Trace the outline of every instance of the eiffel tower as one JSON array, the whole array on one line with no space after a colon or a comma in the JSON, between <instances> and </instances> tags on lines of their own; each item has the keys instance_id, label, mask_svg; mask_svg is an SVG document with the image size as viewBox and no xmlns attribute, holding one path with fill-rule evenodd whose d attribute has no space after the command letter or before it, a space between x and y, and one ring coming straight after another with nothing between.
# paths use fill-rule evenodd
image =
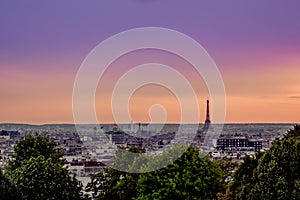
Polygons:
<instances>
[{"instance_id":1,"label":"eiffel tower","mask_svg":"<svg viewBox=\"0 0 300 200\"><path fill-rule=\"evenodd\" d=\"M204 130L208 130L210 126L211 121L210 120L209 104L209 100L207 100L206 116L206 118L205 123L203 129Z\"/></svg>"},{"instance_id":2,"label":"eiffel tower","mask_svg":"<svg viewBox=\"0 0 300 200\"><path fill-rule=\"evenodd\" d=\"M206 103L206 116L205 123L201 130L198 130L195 138L195 142L196 140L198 144L198 146L202 146L204 142L204 140L208 131L210 130L210 131L212 130L210 117L209 104L209 100L207 100Z\"/></svg>"}]
</instances>

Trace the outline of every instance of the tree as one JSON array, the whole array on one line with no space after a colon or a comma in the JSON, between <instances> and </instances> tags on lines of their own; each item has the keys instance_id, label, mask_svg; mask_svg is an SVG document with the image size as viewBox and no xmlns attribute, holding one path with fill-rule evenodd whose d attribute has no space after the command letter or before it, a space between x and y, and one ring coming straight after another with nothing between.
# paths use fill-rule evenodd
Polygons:
<instances>
[{"instance_id":1,"label":"tree","mask_svg":"<svg viewBox=\"0 0 300 200\"><path fill-rule=\"evenodd\" d=\"M299 199L300 195L300 140L292 137L289 137L284 139L273 144L269 151L265 153L259 161L258 167L254 170L254 175L253 179L256 180L254 185L251 189L249 193L249 198L272 199Z\"/></svg>"},{"instance_id":2,"label":"tree","mask_svg":"<svg viewBox=\"0 0 300 200\"><path fill-rule=\"evenodd\" d=\"M18 199L17 191L15 187L11 184L9 179L4 175L1 169L0 170L0 199L3 200L11 200Z\"/></svg>"},{"instance_id":3,"label":"tree","mask_svg":"<svg viewBox=\"0 0 300 200\"><path fill-rule=\"evenodd\" d=\"M225 157L220 160L215 161L223 171L223 175L222 182L224 190L223 191L218 193L218 199L221 200L231 200L232 198L232 193L230 190L230 184L232 181L235 174L234 171L235 170L239 167L239 163L237 161L233 161L233 160L234 159Z\"/></svg>"},{"instance_id":4,"label":"tree","mask_svg":"<svg viewBox=\"0 0 300 200\"><path fill-rule=\"evenodd\" d=\"M71 177L67 169L62 166L60 162L54 161L50 158L46 158L41 155L37 157L32 157L27 161L22 161L21 166L15 169L12 173L13 181L17 188L19 193L20 193L21 199L75 199L80 199L80 188L78 187L78 183L75 177Z\"/></svg>"},{"instance_id":5,"label":"tree","mask_svg":"<svg viewBox=\"0 0 300 200\"><path fill-rule=\"evenodd\" d=\"M137 184L139 177L139 173L130 173L128 172L133 165L134 159L140 155L138 154L144 153L139 148L135 147L131 147L128 151L123 148L119 148L116 153L116 156L110 168L105 168L103 171L93 175L91 175L91 182L87 186L86 191L90 192L91 191L97 199L109 199L113 200L124 199L131 199L135 197L137 192L136 190ZM121 168L123 171L116 170Z\"/></svg>"},{"instance_id":6,"label":"tree","mask_svg":"<svg viewBox=\"0 0 300 200\"><path fill-rule=\"evenodd\" d=\"M25 139L22 140L17 143L14 149L13 161L9 161L8 169L13 170L21 166L22 161L27 160L28 160L32 157L37 157L41 155L45 157L46 158L51 158L55 161L59 162L63 162L61 158L62 158L63 154L58 148L57 144L53 141L48 138L49 137L38 136L34 137L30 136L26 136Z\"/></svg>"},{"instance_id":7,"label":"tree","mask_svg":"<svg viewBox=\"0 0 300 200\"><path fill-rule=\"evenodd\" d=\"M295 124L294 129L289 130L283 139L275 141L270 149L263 154L259 154L254 158L247 157L244 162L236 172L233 183L231 187L234 199L299 199L300 189L300 136L300 126Z\"/></svg>"},{"instance_id":8,"label":"tree","mask_svg":"<svg viewBox=\"0 0 300 200\"><path fill-rule=\"evenodd\" d=\"M254 179L253 174L254 176L254 171L258 165L259 160L262 155L261 153L257 153L254 157L247 156L244 158L244 162L242 163L234 174L234 179L233 183L228 187L230 187L230 191L233 199L248 199L248 196L251 189L254 185Z\"/></svg>"},{"instance_id":9,"label":"tree","mask_svg":"<svg viewBox=\"0 0 300 200\"><path fill-rule=\"evenodd\" d=\"M300 125L298 125L296 124L293 129L290 129L285 136L285 138L296 138L300 137Z\"/></svg>"},{"instance_id":10,"label":"tree","mask_svg":"<svg viewBox=\"0 0 300 200\"><path fill-rule=\"evenodd\" d=\"M221 181L223 174L220 168L206 157L202 158L199 155L199 149L191 146L173 163L161 169L154 171L141 174L138 183L138 194L136 199L217 199L217 193L223 189ZM163 155L157 160L164 159Z\"/></svg>"},{"instance_id":11,"label":"tree","mask_svg":"<svg viewBox=\"0 0 300 200\"><path fill-rule=\"evenodd\" d=\"M222 190L222 182L223 174L221 169L207 158L200 158L199 153L199 149L194 147L176 146L161 155L151 159L142 153L134 157L130 156L123 151L117 151L117 158L114 162L114 164L122 164L126 163L128 171L141 172L139 173L130 173L109 168L106 169L102 172L92 176L92 180L88 185L89 190L94 192L98 199L213 199L217 197L217 193ZM176 161L171 164L168 163L175 160ZM130 149L130 151L134 151L134 149ZM151 171L156 168L158 170ZM164 164L170 164L167 166Z\"/></svg>"},{"instance_id":12,"label":"tree","mask_svg":"<svg viewBox=\"0 0 300 200\"><path fill-rule=\"evenodd\" d=\"M59 150L56 143L55 143L48 138L40 136L34 137L29 136L19 142L15 147L14 160L11 160L5 172L13 184L16 188L17 192L20 196L19 199L33 199L31 200L40 199L81 199L80 187L78 187L78 182L75 177L71 177L70 173L63 165L62 154Z\"/></svg>"}]
</instances>

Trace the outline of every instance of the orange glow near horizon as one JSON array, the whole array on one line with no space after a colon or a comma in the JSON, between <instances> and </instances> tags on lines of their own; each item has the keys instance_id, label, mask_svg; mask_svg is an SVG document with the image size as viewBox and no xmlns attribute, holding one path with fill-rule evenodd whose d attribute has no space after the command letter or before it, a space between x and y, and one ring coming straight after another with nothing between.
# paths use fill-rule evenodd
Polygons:
<instances>
[{"instance_id":1,"label":"orange glow near horizon","mask_svg":"<svg viewBox=\"0 0 300 200\"><path fill-rule=\"evenodd\" d=\"M299 85L300 75L299 71L300 61L298 57L290 60L284 60L280 63L269 63L270 67L251 67L247 65L239 67L234 67L221 70L227 95L227 104L226 123L300 123L300 83ZM1 96L0 105L1 103L0 122L5 123L29 123L33 124L56 123L73 123L72 108L72 93L76 72L72 71L54 70L49 72L21 70L17 70L7 67L2 72L0 92ZM177 100L174 95L165 89L153 86L148 86L140 88L130 100L130 112L134 121L149 122L149 108L154 104L162 104L167 112L167 123L177 123L180 119L180 107ZM110 123L114 122L110 108L110 93L114 83L122 71L115 71L107 72L107 77L102 81L108 81L99 92L97 89L96 98L96 110L101 123ZM200 122L203 123L205 114L205 102L208 95L205 85L201 79L189 70L188 64L184 65L184 61L179 61L170 55L163 55L164 59L168 58L168 63L174 67L182 71L189 79L197 94L199 103L200 113ZM139 61L144 61L148 59L147 56ZM211 116L213 124L215 116ZM128 64L132 64L132 60Z\"/></svg>"},{"instance_id":2,"label":"orange glow near horizon","mask_svg":"<svg viewBox=\"0 0 300 200\"><path fill-rule=\"evenodd\" d=\"M222 76L226 93L226 123L300 123L300 5L300 1L236 1L232 4L225 1L156 1L152 0L112 1L58 1L2 1L0 8L1 31L0 36L0 123L56 124L65 123L74 123L72 99L74 82L81 65L93 53L100 49L104 50L92 59L102 68L104 60L117 52L133 48L138 50L122 55L108 66L97 86L88 86L95 90L94 107L99 123L113 123L117 121L113 116L111 105L113 89L124 74L132 72L132 68L145 64L160 64L169 66L173 73L170 77L164 66L158 69L153 66L152 71L146 70L137 76L135 72L128 82L120 85L128 88L135 78L161 78L168 83L176 85L175 90L183 96L177 99L175 92L154 83L138 88L127 102L121 97L127 97L126 88L120 90L118 106L122 116L125 112L121 104L129 102L128 110L134 122L149 122L151 118L151 108L160 105L164 107L161 111L153 109L156 114L166 110L166 123L179 123L181 118L180 98L187 101L190 123L196 123L193 117L198 113L191 113L199 106L199 123L205 123L206 101L210 97L211 123L218 123L220 106L215 103L220 99L212 99L221 94L209 94L209 89L204 80L188 62L182 58L178 57L181 51L192 52L192 57L208 62L194 45L186 46L178 40L184 35L190 37L188 44L197 43L205 49L217 66ZM173 38L162 32L152 31L157 28L171 29L179 34ZM79 110L85 114L87 124L93 119L86 114L93 109L82 107L87 104L87 99ZM165 41L167 46L161 48L170 50L180 48L176 55L158 49ZM122 37L122 32L130 33L134 28L138 30L133 37ZM191 95L185 86L187 81L196 95ZM150 36L141 30L147 27L151 27ZM143 40L147 38L156 40L149 44ZM92 80L92 77L85 77L81 80ZM221 83L217 81L212 87ZM147 47L158 48L154 50Z\"/></svg>"}]
</instances>

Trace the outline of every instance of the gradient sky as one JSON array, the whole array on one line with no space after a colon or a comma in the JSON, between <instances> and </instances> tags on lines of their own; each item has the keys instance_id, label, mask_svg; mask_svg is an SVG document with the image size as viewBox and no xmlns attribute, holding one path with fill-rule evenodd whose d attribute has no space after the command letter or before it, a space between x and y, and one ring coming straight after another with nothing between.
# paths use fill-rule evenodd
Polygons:
<instances>
[{"instance_id":1,"label":"gradient sky","mask_svg":"<svg viewBox=\"0 0 300 200\"><path fill-rule=\"evenodd\" d=\"M149 26L170 28L186 34L198 41L209 53L217 65L222 75L227 95L227 107L226 122L284 122L293 123L300 122L300 2L296 0L277 1L271 0L254 0L250 1L230 0L223 1L177 0L121 0L85 1L71 0L36 1L30 0L25 1L1 0L0 8L0 122L47 123L73 123L72 110L72 91L76 74L82 62L91 50L102 41L115 34L133 28ZM152 104L159 103L165 105L168 112L168 122L177 122L179 118L178 102L169 91L152 86L140 89L132 99L131 113L135 121L148 121L149 117L147 111ZM96 106L98 114L104 123L113 121L107 102L99 100ZM197 90L202 122L204 118L205 99L208 95L204 85L200 81ZM136 54L134 58L144 61L162 58L172 60L172 56L161 53L157 57L155 52ZM125 63L133 63L131 55L126 60L113 65L107 75L109 81L113 74L118 74ZM191 82L197 87L198 81L197 77L189 76ZM182 64L183 73L189 73L188 67ZM107 98L104 94L98 91L97 98Z\"/></svg>"}]
</instances>

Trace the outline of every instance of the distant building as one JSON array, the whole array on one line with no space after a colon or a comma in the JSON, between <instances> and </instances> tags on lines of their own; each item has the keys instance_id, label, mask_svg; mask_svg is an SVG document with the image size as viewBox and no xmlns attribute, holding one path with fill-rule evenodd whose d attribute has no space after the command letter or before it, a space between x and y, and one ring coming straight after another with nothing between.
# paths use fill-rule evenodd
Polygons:
<instances>
[{"instance_id":1,"label":"distant building","mask_svg":"<svg viewBox=\"0 0 300 200\"><path fill-rule=\"evenodd\" d=\"M171 142L175 137L175 132L171 132L155 134L152 135L152 132L144 130L141 129L141 124L139 124L139 127L136 133L128 132L123 131L116 127L116 126L110 131L105 132L111 143L117 146L121 146L129 148L134 146L139 148L142 149L149 149L153 150L158 148L162 148L162 147L171 143Z\"/></svg>"},{"instance_id":2,"label":"distant building","mask_svg":"<svg viewBox=\"0 0 300 200\"><path fill-rule=\"evenodd\" d=\"M107 165L102 162L94 160L88 160L90 161L84 160L72 159L72 161L65 161L65 163L64 164L68 166L68 168L72 173L77 175L78 176L87 176L87 175L99 172L103 170L103 168L107 167Z\"/></svg>"},{"instance_id":3,"label":"distant building","mask_svg":"<svg viewBox=\"0 0 300 200\"><path fill-rule=\"evenodd\" d=\"M117 145L118 146L123 146L125 143L125 132L121 131L122 130L116 129L115 128L111 131L106 132L106 133L109 137L109 138L113 144Z\"/></svg>"},{"instance_id":4,"label":"distant building","mask_svg":"<svg viewBox=\"0 0 300 200\"><path fill-rule=\"evenodd\" d=\"M221 135L219 139L217 141L217 149L220 150L226 151L230 151L235 150L233 151L239 150L244 148L248 149L252 149L256 151L260 150L262 149L262 145L263 139L261 138L252 138L250 139L245 136L237 136L225 135ZM253 148L248 148L251 147Z\"/></svg>"},{"instance_id":5,"label":"distant building","mask_svg":"<svg viewBox=\"0 0 300 200\"><path fill-rule=\"evenodd\" d=\"M84 172L87 174L96 173L101 171L107 166L103 163L98 161L87 161L85 162L84 163Z\"/></svg>"},{"instance_id":6,"label":"distant building","mask_svg":"<svg viewBox=\"0 0 300 200\"><path fill-rule=\"evenodd\" d=\"M14 139L19 137L20 135L21 134L17 131L11 131L3 130L1 131L0 132L0 136L9 136L10 139Z\"/></svg>"}]
</instances>

